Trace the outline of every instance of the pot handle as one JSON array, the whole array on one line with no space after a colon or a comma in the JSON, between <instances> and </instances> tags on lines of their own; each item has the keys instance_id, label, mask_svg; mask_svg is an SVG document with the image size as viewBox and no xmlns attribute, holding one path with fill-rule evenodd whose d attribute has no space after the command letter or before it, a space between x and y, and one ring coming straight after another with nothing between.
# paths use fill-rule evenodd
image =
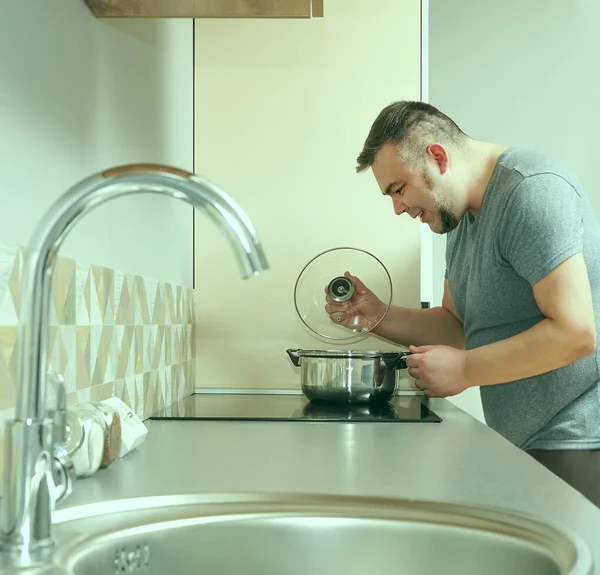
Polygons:
<instances>
[{"instance_id":1,"label":"pot handle","mask_svg":"<svg viewBox=\"0 0 600 575\"><path fill-rule=\"evenodd\" d=\"M382 355L382 359L385 365L386 369L391 370L407 369L406 357L412 354L409 352L403 352L399 353L391 352L389 353L385 353Z\"/></svg>"},{"instance_id":2,"label":"pot handle","mask_svg":"<svg viewBox=\"0 0 600 575\"><path fill-rule=\"evenodd\" d=\"M296 367L299 367L301 362L300 360L300 356L298 352L300 350L289 349L287 350L286 350L291 360Z\"/></svg>"}]
</instances>

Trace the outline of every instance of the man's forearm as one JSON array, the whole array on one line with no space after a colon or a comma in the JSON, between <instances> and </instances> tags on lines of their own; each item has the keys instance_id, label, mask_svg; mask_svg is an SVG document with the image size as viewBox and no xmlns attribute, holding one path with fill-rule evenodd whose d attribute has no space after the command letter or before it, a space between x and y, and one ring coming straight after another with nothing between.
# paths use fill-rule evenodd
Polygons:
<instances>
[{"instance_id":1,"label":"man's forearm","mask_svg":"<svg viewBox=\"0 0 600 575\"><path fill-rule=\"evenodd\" d=\"M542 374L567 365L594 352L595 348L595 334L589 330L583 330L564 325L552 319L545 319L533 327L511 338L466 351L466 377L472 386L484 386L510 382Z\"/></svg>"},{"instance_id":2,"label":"man's forearm","mask_svg":"<svg viewBox=\"0 0 600 575\"><path fill-rule=\"evenodd\" d=\"M455 316L443 307L420 309L396 306L391 306L384 320L373 330L374 334L404 346L415 345L444 345L464 349L465 343L463 325Z\"/></svg>"}]
</instances>

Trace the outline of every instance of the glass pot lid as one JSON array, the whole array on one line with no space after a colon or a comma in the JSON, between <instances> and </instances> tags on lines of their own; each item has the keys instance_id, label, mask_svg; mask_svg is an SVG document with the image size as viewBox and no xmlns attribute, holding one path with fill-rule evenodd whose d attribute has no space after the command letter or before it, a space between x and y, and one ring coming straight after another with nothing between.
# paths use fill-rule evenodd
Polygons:
<instances>
[{"instance_id":1,"label":"glass pot lid","mask_svg":"<svg viewBox=\"0 0 600 575\"><path fill-rule=\"evenodd\" d=\"M393 293L391 278L388 271L380 260L365 250L348 247L340 247L324 251L309 261L298 276L294 290L294 301L297 314L304 325L312 332L321 338L341 342L355 341L364 337L382 321L391 305ZM330 313L325 309L328 304Z\"/></svg>"}]
</instances>

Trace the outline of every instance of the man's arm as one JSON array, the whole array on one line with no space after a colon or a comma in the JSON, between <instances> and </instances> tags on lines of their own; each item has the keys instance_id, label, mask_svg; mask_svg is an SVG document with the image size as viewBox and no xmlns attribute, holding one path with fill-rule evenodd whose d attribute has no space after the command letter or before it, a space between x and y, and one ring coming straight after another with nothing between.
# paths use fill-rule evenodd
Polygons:
<instances>
[{"instance_id":1,"label":"man's arm","mask_svg":"<svg viewBox=\"0 0 600 575\"><path fill-rule=\"evenodd\" d=\"M396 306L390 308L384 320L374 329L372 333L394 342L405 346L414 345L445 345L464 350L465 342L463 325L459 319L451 298L448 287L448 280L445 280L442 306L428 309L418 309Z\"/></svg>"},{"instance_id":2,"label":"man's arm","mask_svg":"<svg viewBox=\"0 0 600 575\"><path fill-rule=\"evenodd\" d=\"M468 381L475 386L493 385L535 376L570 364L593 353L596 348L596 334L590 285L583 256L581 251L566 260L533 286L534 299L545 318L535 326L511 338L465 352L465 370Z\"/></svg>"}]
</instances>

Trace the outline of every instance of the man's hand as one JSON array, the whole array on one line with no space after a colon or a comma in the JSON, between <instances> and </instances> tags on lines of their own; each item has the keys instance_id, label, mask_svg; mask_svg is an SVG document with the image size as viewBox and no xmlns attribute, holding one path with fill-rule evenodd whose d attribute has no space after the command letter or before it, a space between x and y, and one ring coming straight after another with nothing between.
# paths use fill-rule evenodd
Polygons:
<instances>
[{"instance_id":1,"label":"man's hand","mask_svg":"<svg viewBox=\"0 0 600 575\"><path fill-rule=\"evenodd\" d=\"M406 363L409 368L409 373L415 380L415 385L429 397L446 397L455 395L472 386L466 375L466 351L446 346L409 346L411 355L407 356Z\"/></svg>"},{"instance_id":2,"label":"man's hand","mask_svg":"<svg viewBox=\"0 0 600 575\"><path fill-rule=\"evenodd\" d=\"M325 310L330 316L331 320L341 326L358 331L369 330L380 321L387 311L387 306L368 288L363 283L359 278L346 271L344 276L354 282L355 288L355 292L352 298L348 301L341 303L336 302L327 295ZM327 294L327 285L324 290Z\"/></svg>"}]
</instances>

